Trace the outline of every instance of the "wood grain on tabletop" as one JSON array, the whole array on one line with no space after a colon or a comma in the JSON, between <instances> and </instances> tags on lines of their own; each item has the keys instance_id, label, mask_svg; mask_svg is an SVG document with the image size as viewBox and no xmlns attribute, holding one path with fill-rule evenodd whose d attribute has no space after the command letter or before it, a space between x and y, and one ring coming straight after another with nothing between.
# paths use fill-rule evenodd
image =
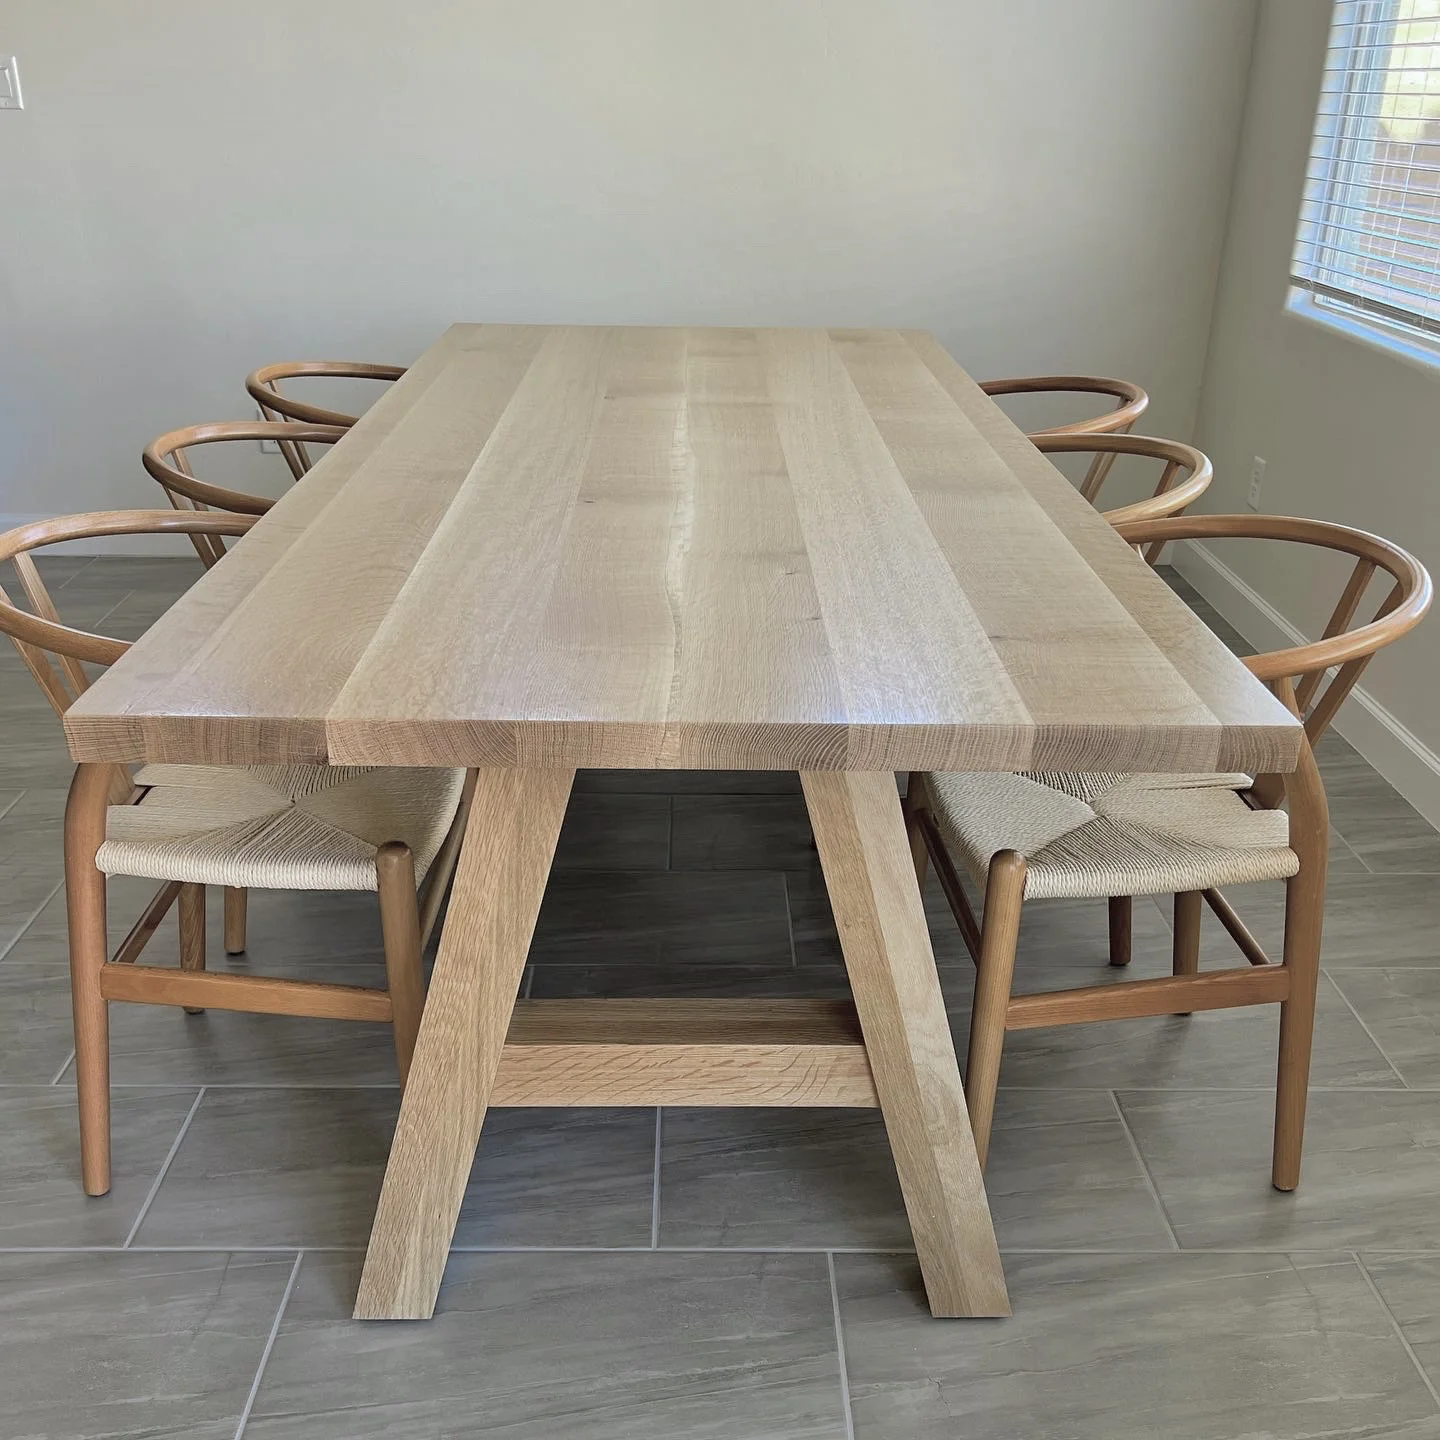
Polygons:
<instances>
[{"instance_id":1,"label":"wood grain on tabletop","mask_svg":"<svg viewBox=\"0 0 1440 1440\"><path fill-rule=\"evenodd\" d=\"M293 761L494 766L842 769L1290 769L1298 751L1298 726L929 336L919 332L476 326L453 326L213 573L206 575L66 716L76 758L242 763Z\"/></svg>"}]
</instances>

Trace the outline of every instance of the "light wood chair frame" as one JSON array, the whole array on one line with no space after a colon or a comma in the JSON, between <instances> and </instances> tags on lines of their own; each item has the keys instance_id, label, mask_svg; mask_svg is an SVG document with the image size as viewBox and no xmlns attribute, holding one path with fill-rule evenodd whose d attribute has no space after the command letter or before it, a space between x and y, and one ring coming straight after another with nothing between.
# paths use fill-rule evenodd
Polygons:
<instances>
[{"instance_id":1,"label":"light wood chair frame","mask_svg":"<svg viewBox=\"0 0 1440 1440\"><path fill-rule=\"evenodd\" d=\"M213 422L181 428L160 435L146 447L141 457L145 469L161 486L173 507L181 511L223 511L254 516L269 512L276 500L220 486L196 478L187 451L201 445L247 441L275 443L281 450L308 442L334 444L346 434L345 429L337 426L269 420L263 421ZM190 538L203 564L209 569L226 553L221 534L196 532Z\"/></svg>"},{"instance_id":2,"label":"light wood chair frame","mask_svg":"<svg viewBox=\"0 0 1440 1440\"><path fill-rule=\"evenodd\" d=\"M398 841L380 845L375 866L388 985L376 988L205 971L205 885L178 881L164 881L113 954L108 952L106 875L95 866L111 804L138 803L146 793L121 765L84 762L77 766L66 805L65 870L83 1181L87 1194L102 1195L110 1188L110 1111L108 1005L112 1001L180 1006L194 1014L207 1007L225 1010L391 1023L402 1087L408 1075L423 1006L423 956L459 854L475 779L469 775L455 819L419 888L410 847ZM244 535L258 518L234 513L154 510L89 513L36 522L0 535L0 563L11 562L32 610L23 610L0 588L0 631L7 632L59 716L91 683L85 665L110 665L129 649L128 642L64 625L29 552L60 541L124 535L166 533L211 537ZM178 901L179 968L137 963L148 941ZM246 890L225 886L224 943L227 954L246 949Z\"/></svg>"},{"instance_id":3,"label":"light wood chair frame","mask_svg":"<svg viewBox=\"0 0 1440 1440\"><path fill-rule=\"evenodd\" d=\"M1029 377L1017 377L981 382L980 388L991 397L1020 394L1063 393L1096 394L1112 398L1115 402L1111 409L1097 416L1031 432L1029 436L1032 440L1055 435L1128 433L1150 404L1146 390L1133 382L1111 377L1084 375L1045 375ZM1100 488L1114 463L1114 452L1097 452L1081 487L1090 499Z\"/></svg>"},{"instance_id":4,"label":"light wood chair frame","mask_svg":"<svg viewBox=\"0 0 1440 1440\"><path fill-rule=\"evenodd\" d=\"M1211 460L1194 446L1158 437L1100 433L1094 434L1046 434L1030 437L1042 454L1094 453L1098 459L1122 454L1166 462L1151 497L1101 513L1112 525L1121 526L1144 520L1165 518L1181 514L1207 491L1214 476ZM1079 488L1083 497L1094 505L1108 470L1097 472L1094 462ZM1143 548L1144 557L1152 566L1158 559L1166 543L1157 541Z\"/></svg>"},{"instance_id":5,"label":"light wood chair frame","mask_svg":"<svg viewBox=\"0 0 1440 1440\"><path fill-rule=\"evenodd\" d=\"M932 864L978 971L964 1084L982 1165L987 1153L1005 1033L1011 1030L1273 1003L1281 1008L1271 1183L1281 1191L1293 1190L1299 1181L1320 955L1329 837L1328 806L1313 749L1373 655L1418 625L1431 604L1432 586L1426 570L1399 546L1364 532L1316 520L1254 515L1207 515L1136 521L1120 526L1123 538L1142 548L1175 540L1253 538L1303 543L1355 556L1356 564L1319 641L1244 659L1246 664L1305 724L1300 763L1292 774L1260 775L1243 798L1254 808L1288 807L1290 840L1300 866L1287 885L1282 958L1275 964L1219 889L1176 893L1171 977L1019 995L1011 991L1027 872L1025 858L1013 850L998 851L989 864L981 919L977 919L922 792L906 806L912 849L921 886ZM1246 967L1199 972L1202 905L1208 904L1245 958ZM1130 957L1130 897L1110 898L1111 965L1128 964ZM1378 571L1395 580L1371 621L1351 629L1361 602Z\"/></svg>"},{"instance_id":6,"label":"light wood chair frame","mask_svg":"<svg viewBox=\"0 0 1440 1440\"><path fill-rule=\"evenodd\" d=\"M406 373L405 367L349 361L320 360L279 362L260 367L246 377L246 390L266 418L348 428L357 423L359 417L297 400L280 389L281 381L310 377L376 380L384 382L395 382ZM286 440L280 446L296 480L309 470L312 463L303 441Z\"/></svg>"}]
</instances>

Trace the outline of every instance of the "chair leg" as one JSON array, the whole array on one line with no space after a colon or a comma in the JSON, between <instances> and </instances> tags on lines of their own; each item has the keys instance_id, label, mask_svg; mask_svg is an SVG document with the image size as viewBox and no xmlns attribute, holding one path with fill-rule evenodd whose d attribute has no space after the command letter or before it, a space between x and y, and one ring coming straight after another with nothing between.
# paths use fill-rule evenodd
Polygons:
<instances>
[{"instance_id":1,"label":"chair leg","mask_svg":"<svg viewBox=\"0 0 1440 1440\"><path fill-rule=\"evenodd\" d=\"M902 808L918 887L923 897L928 870L928 851L924 834L916 817L922 802L919 790L921 783L918 773L912 772L908 778L906 794Z\"/></svg>"},{"instance_id":2,"label":"chair leg","mask_svg":"<svg viewBox=\"0 0 1440 1440\"><path fill-rule=\"evenodd\" d=\"M1274 1187L1285 1192L1295 1189L1299 1182L1320 959L1329 844L1328 804L1313 754L1306 744L1295 773L1284 778L1290 815L1290 842L1300 861L1299 872L1287 882L1283 964L1289 975L1289 994L1281 1006L1272 1177Z\"/></svg>"},{"instance_id":3,"label":"chair leg","mask_svg":"<svg viewBox=\"0 0 1440 1440\"><path fill-rule=\"evenodd\" d=\"M1013 851L1003 851L993 857L988 870L981 938L964 1087L979 1161L983 1169L988 1153L1005 1031L1005 1022L1013 978L1026 875L1026 861Z\"/></svg>"},{"instance_id":4,"label":"chair leg","mask_svg":"<svg viewBox=\"0 0 1440 1440\"><path fill-rule=\"evenodd\" d=\"M377 877L395 1049L402 1090L407 1080L416 1042L424 1000L421 935L415 872L412 853L403 843L393 842L381 846L377 854Z\"/></svg>"},{"instance_id":5,"label":"chair leg","mask_svg":"<svg viewBox=\"0 0 1440 1440\"><path fill-rule=\"evenodd\" d=\"M1198 974L1203 900L1203 893L1199 891L1175 893L1174 898L1173 918L1174 924L1172 970L1173 976L1192 976Z\"/></svg>"},{"instance_id":6,"label":"chair leg","mask_svg":"<svg viewBox=\"0 0 1440 1440\"><path fill-rule=\"evenodd\" d=\"M1113 896L1108 899L1109 949L1109 965L1119 967L1130 964L1132 956L1133 901L1131 896Z\"/></svg>"},{"instance_id":7,"label":"chair leg","mask_svg":"<svg viewBox=\"0 0 1440 1440\"><path fill-rule=\"evenodd\" d=\"M243 954L247 944L247 913L248 891L244 888L226 886L224 890L224 948L227 955Z\"/></svg>"},{"instance_id":8,"label":"chair leg","mask_svg":"<svg viewBox=\"0 0 1440 1440\"><path fill-rule=\"evenodd\" d=\"M1298 1185L1303 1140L1319 968L1322 895L1316 899L1311 885L1303 884L1301 875L1288 881L1283 963L1290 974L1290 992L1281 1009L1274 1146L1272 1160L1272 1184L1281 1191L1291 1191Z\"/></svg>"},{"instance_id":9,"label":"chair leg","mask_svg":"<svg viewBox=\"0 0 1440 1440\"><path fill-rule=\"evenodd\" d=\"M65 864L69 949L76 1056L75 1060L83 1186L88 1195L104 1195L110 1188L110 1113L108 1005L101 992L101 973L107 960L106 877L95 867L95 855L103 842L111 767L103 763L79 764L70 788L65 817Z\"/></svg>"},{"instance_id":10,"label":"chair leg","mask_svg":"<svg viewBox=\"0 0 1440 1440\"><path fill-rule=\"evenodd\" d=\"M205 971L206 892L204 885L186 882L182 887L177 901L180 950L180 967L182 971ZM203 1014L203 1008L184 1006L185 1014Z\"/></svg>"},{"instance_id":11,"label":"chair leg","mask_svg":"<svg viewBox=\"0 0 1440 1440\"><path fill-rule=\"evenodd\" d=\"M1174 895L1173 918L1172 975L1177 976L1192 976L1199 973L1199 964L1203 899L1203 891L1179 892ZM1187 1016L1192 1012L1176 1012Z\"/></svg>"}]
</instances>

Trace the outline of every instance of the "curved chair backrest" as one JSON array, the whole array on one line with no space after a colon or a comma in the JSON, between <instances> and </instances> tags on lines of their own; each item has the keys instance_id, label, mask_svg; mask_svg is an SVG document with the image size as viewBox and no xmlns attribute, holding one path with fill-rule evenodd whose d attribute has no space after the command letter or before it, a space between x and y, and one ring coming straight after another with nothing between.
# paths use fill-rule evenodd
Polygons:
<instances>
[{"instance_id":1,"label":"curved chair backrest","mask_svg":"<svg viewBox=\"0 0 1440 1440\"><path fill-rule=\"evenodd\" d=\"M0 535L0 569L7 560L12 565L31 607L28 611L14 604L0 583L0 633L8 634L57 715L62 715L90 683L84 664L110 665L127 651L129 642L70 627L62 621L30 552L63 541L105 536L172 533L209 538L244 535L256 522L257 517L226 513L161 510L86 513L33 522ZM121 804L129 795L128 773L118 766L111 800Z\"/></svg>"},{"instance_id":2,"label":"curved chair backrest","mask_svg":"<svg viewBox=\"0 0 1440 1440\"><path fill-rule=\"evenodd\" d=\"M1143 388L1132 382L1110 377L1078 375L1056 375L1012 378L981 382L979 387L991 397L1018 394L1064 393L1093 394L1111 397L1116 404L1098 416L1030 432L1029 438L1066 434L1126 434L1148 407L1149 397ZM1114 462L1114 453L1097 453L1081 488L1091 494L1099 489Z\"/></svg>"},{"instance_id":3,"label":"curved chair backrest","mask_svg":"<svg viewBox=\"0 0 1440 1440\"><path fill-rule=\"evenodd\" d=\"M356 423L359 417L296 400L281 390L280 381L310 377L374 380L393 383L405 374L405 367L356 362L328 361L280 362L260 367L247 376L246 390L267 419L280 419L347 428ZM307 471L311 463L302 444L287 444L282 449L297 479Z\"/></svg>"},{"instance_id":4,"label":"curved chair backrest","mask_svg":"<svg viewBox=\"0 0 1440 1440\"><path fill-rule=\"evenodd\" d=\"M272 441L282 446L305 442L333 444L347 433L341 427L270 421L210 423L182 428L163 434L146 447L141 459L147 472L161 485L172 505L182 511L220 510L256 516L267 512L275 502L271 498L228 489L196 478L186 451L200 445L241 441ZM211 566L226 552L217 532L196 532L191 533L192 542L204 565Z\"/></svg>"},{"instance_id":5,"label":"curved chair backrest","mask_svg":"<svg viewBox=\"0 0 1440 1440\"><path fill-rule=\"evenodd\" d=\"M1207 491L1214 473L1210 460L1197 449L1184 443L1154 437L1125 434L1046 434L1030 438L1043 454L1081 453L1111 460L1119 453L1166 462L1152 497L1102 513L1117 528L1133 522L1178 515ZM1082 495L1093 504L1105 476L1093 465L1081 488ZM1163 548L1163 541L1140 547L1148 563L1154 563Z\"/></svg>"},{"instance_id":6,"label":"curved chair backrest","mask_svg":"<svg viewBox=\"0 0 1440 1440\"><path fill-rule=\"evenodd\" d=\"M1375 653L1414 629L1430 607L1433 587L1427 571L1412 555L1390 542L1358 529L1306 518L1243 514L1176 517L1119 524L1124 539L1140 546L1162 545L1168 541L1225 538L1267 539L1307 545L1355 556L1355 564L1319 641L1245 658L1244 663L1257 677L1267 682L1303 720L1311 745L1319 740ZM1394 580L1371 620L1356 626L1354 618L1377 571ZM1262 777L1254 789L1266 804L1277 799L1271 777Z\"/></svg>"}]
</instances>

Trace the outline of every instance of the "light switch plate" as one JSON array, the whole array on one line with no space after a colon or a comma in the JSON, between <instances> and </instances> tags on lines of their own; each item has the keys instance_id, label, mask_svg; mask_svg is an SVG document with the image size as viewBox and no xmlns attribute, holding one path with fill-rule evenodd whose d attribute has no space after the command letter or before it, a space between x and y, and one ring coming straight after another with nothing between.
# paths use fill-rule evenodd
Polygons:
<instances>
[{"instance_id":1,"label":"light switch plate","mask_svg":"<svg viewBox=\"0 0 1440 1440\"><path fill-rule=\"evenodd\" d=\"M0 109L23 109L23 99L16 57L10 57L0 57Z\"/></svg>"},{"instance_id":2,"label":"light switch plate","mask_svg":"<svg viewBox=\"0 0 1440 1440\"><path fill-rule=\"evenodd\" d=\"M1249 484L1247 491L1247 505L1253 511L1259 511L1261 503L1261 491L1267 463L1264 458L1256 456L1252 458Z\"/></svg>"}]
</instances>

